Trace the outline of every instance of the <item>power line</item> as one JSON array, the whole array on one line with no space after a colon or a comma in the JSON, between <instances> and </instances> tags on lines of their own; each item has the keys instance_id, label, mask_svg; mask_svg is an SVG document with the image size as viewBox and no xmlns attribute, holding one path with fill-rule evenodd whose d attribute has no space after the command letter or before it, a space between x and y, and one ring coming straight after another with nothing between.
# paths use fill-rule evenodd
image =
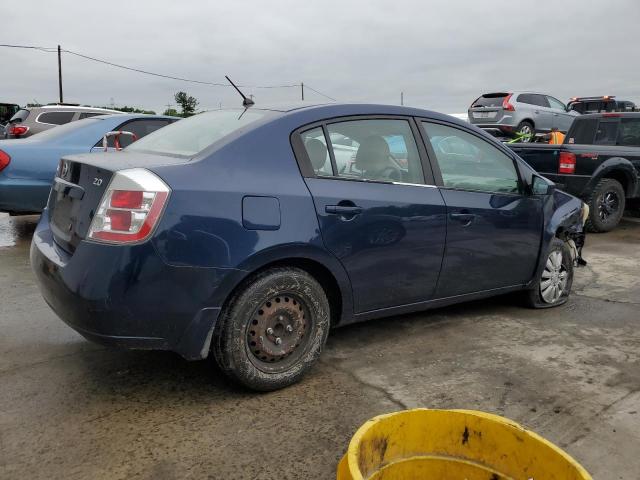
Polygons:
<instances>
[{"instance_id":1,"label":"power line","mask_svg":"<svg viewBox=\"0 0 640 480\"><path fill-rule=\"evenodd\" d=\"M163 78L210 86L223 87L231 87L231 85L224 83L210 82L185 78L153 72L137 68L126 66L65 49L61 49L61 51L84 59L135 72L153 76ZM296 83L292 84L268 85L240 85L238 86L244 88L263 89L290 88L296 88L301 87L301 84ZM33 49L43 51L49 53L57 52L57 49L53 47L45 47L25 45L0 44L1 47L28 49ZM307 85L308 89L324 97L333 101L337 101L336 99L317 90Z\"/></svg>"},{"instance_id":2,"label":"power line","mask_svg":"<svg viewBox=\"0 0 640 480\"><path fill-rule=\"evenodd\" d=\"M320 95L333 101L337 101L336 99L321 92L311 87L307 84L305 84L305 87L314 92Z\"/></svg>"}]
</instances>

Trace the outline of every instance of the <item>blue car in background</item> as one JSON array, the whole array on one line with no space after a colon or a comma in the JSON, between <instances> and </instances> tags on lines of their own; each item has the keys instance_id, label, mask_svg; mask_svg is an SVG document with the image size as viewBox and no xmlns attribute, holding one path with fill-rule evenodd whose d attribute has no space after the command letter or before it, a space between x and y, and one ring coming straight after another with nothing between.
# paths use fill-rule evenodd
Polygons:
<instances>
[{"instance_id":1,"label":"blue car in background","mask_svg":"<svg viewBox=\"0 0 640 480\"><path fill-rule=\"evenodd\" d=\"M172 117L137 114L116 114L93 117L59 126L22 140L0 140L0 211L15 214L40 213L46 205L50 189L61 157L68 154L98 151L104 151L102 144L103 137L107 132L120 130L130 132L140 138L177 120ZM119 138L122 148L133 142L133 137L124 135ZM114 148L115 137L108 137L108 147Z\"/></svg>"},{"instance_id":2,"label":"blue car in background","mask_svg":"<svg viewBox=\"0 0 640 480\"><path fill-rule=\"evenodd\" d=\"M317 361L331 327L519 291L532 308L554 307L567 301L584 238L583 225L589 209L579 199L558 190L506 147L475 126L438 113L400 106L334 104L285 109L219 110L196 115L148 135L120 153L64 156L46 208L36 229L31 247L31 264L45 300L63 320L87 338L105 344L131 348L172 350L193 361L212 355L227 376L254 390L271 390L295 383ZM353 156L354 169L344 167Z\"/></svg>"}]
</instances>

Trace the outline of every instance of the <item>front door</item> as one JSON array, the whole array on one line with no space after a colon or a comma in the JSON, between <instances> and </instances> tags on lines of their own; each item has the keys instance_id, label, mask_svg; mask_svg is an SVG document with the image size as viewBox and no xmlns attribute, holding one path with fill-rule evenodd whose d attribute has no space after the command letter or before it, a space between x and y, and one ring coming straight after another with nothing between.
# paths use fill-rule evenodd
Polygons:
<instances>
[{"instance_id":1,"label":"front door","mask_svg":"<svg viewBox=\"0 0 640 480\"><path fill-rule=\"evenodd\" d=\"M429 300L434 294L440 270L445 243L446 209L441 194L427 175L426 180L415 136L416 128L411 119L389 118L334 122L313 128L300 134L301 144L305 146L306 160L312 169L305 179L314 200L324 245L341 261L351 281L356 314L364 312Z\"/></svg>"},{"instance_id":2,"label":"front door","mask_svg":"<svg viewBox=\"0 0 640 480\"><path fill-rule=\"evenodd\" d=\"M437 299L524 284L532 278L537 263L543 227L542 205L539 199L523 194L514 159L482 138L457 127L436 123L422 122L435 165L439 171L437 181L442 185L441 190L447 209L447 240L443 264L436 295Z\"/></svg>"}]
</instances>

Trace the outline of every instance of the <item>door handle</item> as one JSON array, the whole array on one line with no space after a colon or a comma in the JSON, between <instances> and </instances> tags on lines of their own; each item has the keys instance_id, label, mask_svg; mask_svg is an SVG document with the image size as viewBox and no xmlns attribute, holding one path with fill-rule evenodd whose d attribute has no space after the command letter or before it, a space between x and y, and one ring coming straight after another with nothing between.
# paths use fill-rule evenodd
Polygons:
<instances>
[{"instance_id":1,"label":"door handle","mask_svg":"<svg viewBox=\"0 0 640 480\"><path fill-rule=\"evenodd\" d=\"M354 205L325 205L325 212L329 214L334 214L350 216L354 216L359 214L363 211L362 207Z\"/></svg>"},{"instance_id":2,"label":"door handle","mask_svg":"<svg viewBox=\"0 0 640 480\"><path fill-rule=\"evenodd\" d=\"M476 215L468 213L452 213L449 215L452 220L457 221L463 224L463 226L466 226L470 225L473 221L475 219Z\"/></svg>"},{"instance_id":3,"label":"door handle","mask_svg":"<svg viewBox=\"0 0 640 480\"><path fill-rule=\"evenodd\" d=\"M537 110L534 111L535 114L539 114L539 111Z\"/></svg>"}]
</instances>

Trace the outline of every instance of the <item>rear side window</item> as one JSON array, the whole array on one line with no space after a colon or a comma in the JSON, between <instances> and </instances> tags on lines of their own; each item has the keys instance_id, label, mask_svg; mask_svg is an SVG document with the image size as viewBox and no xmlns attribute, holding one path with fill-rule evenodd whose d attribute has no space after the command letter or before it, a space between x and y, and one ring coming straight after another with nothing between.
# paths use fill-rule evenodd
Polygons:
<instances>
[{"instance_id":1,"label":"rear side window","mask_svg":"<svg viewBox=\"0 0 640 480\"><path fill-rule=\"evenodd\" d=\"M26 109L21 109L13 115L10 120L11 123L21 123L25 121L29 115L30 111Z\"/></svg>"},{"instance_id":2,"label":"rear side window","mask_svg":"<svg viewBox=\"0 0 640 480\"><path fill-rule=\"evenodd\" d=\"M522 103L528 104L535 105L534 98L533 100L533 95L529 94L519 94L517 98L517 102Z\"/></svg>"},{"instance_id":3,"label":"rear side window","mask_svg":"<svg viewBox=\"0 0 640 480\"><path fill-rule=\"evenodd\" d=\"M619 127L617 144L623 146L640 146L640 118L629 118L627 119L622 119Z\"/></svg>"},{"instance_id":4,"label":"rear side window","mask_svg":"<svg viewBox=\"0 0 640 480\"><path fill-rule=\"evenodd\" d=\"M533 94L532 96L533 104L538 106L551 108L550 107L550 105L546 97L546 96L538 94Z\"/></svg>"},{"instance_id":5,"label":"rear side window","mask_svg":"<svg viewBox=\"0 0 640 480\"><path fill-rule=\"evenodd\" d=\"M519 180L513 159L485 141L471 134L455 128L438 124L422 122L426 131L435 154L442 177L444 186L452 189L501 193L519 193Z\"/></svg>"},{"instance_id":6,"label":"rear side window","mask_svg":"<svg viewBox=\"0 0 640 480\"><path fill-rule=\"evenodd\" d=\"M263 110L220 110L201 113L174 123L137 141L129 147L128 151L139 151L172 155L187 156L194 156L222 138L266 117L270 113Z\"/></svg>"},{"instance_id":7,"label":"rear side window","mask_svg":"<svg viewBox=\"0 0 640 480\"><path fill-rule=\"evenodd\" d=\"M56 125L60 125L65 124L70 122L76 112L70 111L61 111L59 112L48 112L42 113L37 117L36 121L40 123L44 123Z\"/></svg>"},{"instance_id":8,"label":"rear side window","mask_svg":"<svg viewBox=\"0 0 640 480\"><path fill-rule=\"evenodd\" d=\"M346 179L424 184L424 176L416 142L409 121L401 119L372 119L340 122L327 125L327 130L332 140L337 135L351 140L351 145L339 144L332 144L333 155L335 160L336 175Z\"/></svg>"},{"instance_id":9,"label":"rear side window","mask_svg":"<svg viewBox=\"0 0 640 480\"><path fill-rule=\"evenodd\" d=\"M491 94L486 94L477 99L473 104L472 107L502 107L503 101L509 95L506 93L493 93Z\"/></svg>"},{"instance_id":10,"label":"rear side window","mask_svg":"<svg viewBox=\"0 0 640 480\"><path fill-rule=\"evenodd\" d=\"M615 121L600 121L597 129L594 144L599 145L615 145L616 141L619 122Z\"/></svg>"},{"instance_id":11,"label":"rear side window","mask_svg":"<svg viewBox=\"0 0 640 480\"><path fill-rule=\"evenodd\" d=\"M323 129L319 127L302 133L301 138L315 174L319 176L333 176L333 171ZM344 138L336 138L334 145L342 145L338 142Z\"/></svg>"},{"instance_id":12,"label":"rear side window","mask_svg":"<svg viewBox=\"0 0 640 480\"><path fill-rule=\"evenodd\" d=\"M575 119L570 132L571 136L567 138L567 143L572 144L593 144L598 122L597 119Z\"/></svg>"},{"instance_id":13,"label":"rear side window","mask_svg":"<svg viewBox=\"0 0 640 480\"><path fill-rule=\"evenodd\" d=\"M81 114L80 112L79 119L81 119L88 118L96 116L104 115L107 113L95 112L82 112Z\"/></svg>"},{"instance_id":14,"label":"rear side window","mask_svg":"<svg viewBox=\"0 0 640 480\"><path fill-rule=\"evenodd\" d=\"M152 119L143 119L130 121L119 126L114 129L133 133L140 139L157 130L169 124L169 120L163 119L154 120ZM120 135L118 140L121 148L126 147L134 143L133 138L129 135ZM115 148L115 136L111 136L107 138L107 146L111 148ZM103 143L102 137L93 147L102 147Z\"/></svg>"}]
</instances>

